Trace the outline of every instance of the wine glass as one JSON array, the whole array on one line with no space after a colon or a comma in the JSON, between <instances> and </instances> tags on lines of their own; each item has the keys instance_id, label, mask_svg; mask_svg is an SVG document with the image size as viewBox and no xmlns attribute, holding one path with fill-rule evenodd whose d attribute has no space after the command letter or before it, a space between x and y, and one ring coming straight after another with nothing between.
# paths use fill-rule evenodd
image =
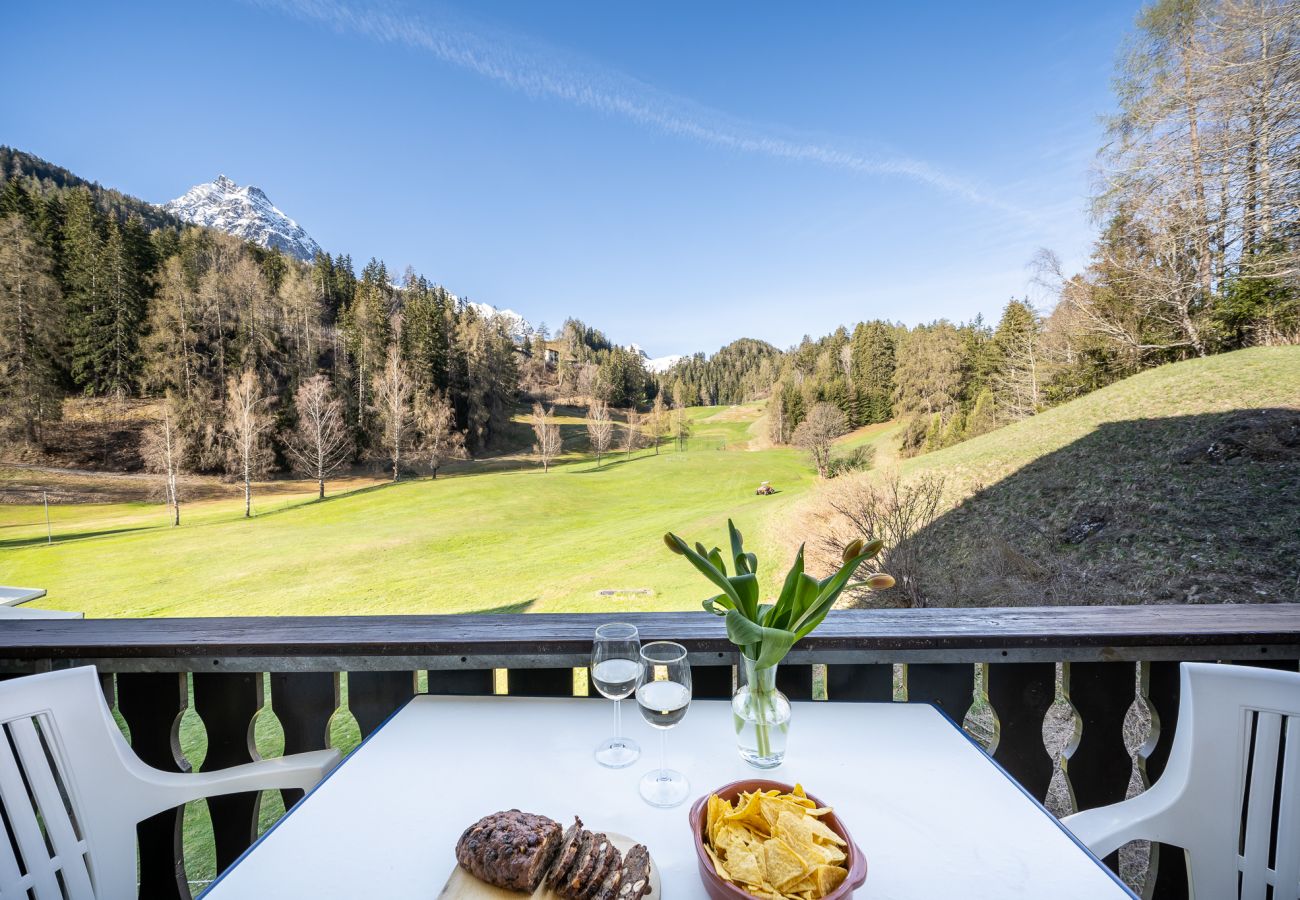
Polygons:
<instances>
[{"instance_id":1,"label":"wine glass","mask_svg":"<svg viewBox=\"0 0 1300 900\"><path fill-rule=\"evenodd\" d=\"M640 646L638 630L634 625L620 623L607 623L596 628L591 661L591 680L600 694L615 701L615 725L614 736L599 744L594 753L597 763L610 768L623 768L635 762L640 756L640 746L636 741L622 736L621 719L621 700L633 694L641 668L639 652Z\"/></svg>"},{"instance_id":2,"label":"wine glass","mask_svg":"<svg viewBox=\"0 0 1300 900\"><path fill-rule=\"evenodd\" d=\"M665 808L677 806L685 800L689 792L689 784L684 774L666 768L666 749L667 731L684 718L691 699L691 674L686 649L679 643L656 641L645 645L640 649L641 669L637 682L636 697L643 718L652 726L661 730L661 764L659 769L646 773L639 783L640 796L650 805Z\"/></svg>"}]
</instances>

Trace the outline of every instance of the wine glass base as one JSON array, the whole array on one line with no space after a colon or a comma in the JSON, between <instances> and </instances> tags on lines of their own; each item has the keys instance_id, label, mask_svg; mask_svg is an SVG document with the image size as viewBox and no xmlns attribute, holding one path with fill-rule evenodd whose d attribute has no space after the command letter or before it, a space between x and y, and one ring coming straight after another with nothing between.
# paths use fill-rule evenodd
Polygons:
<instances>
[{"instance_id":1,"label":"wine glass base","mask_svg":"<svg viewBox=\"0 0 1300 900\"><path fill-rule=\"evenodd\" d=\"M662 769L648 772L640 779L639 790L641 798L650 805L661 808L671 808L679 805L687 799L690 790L689 783L684 775L673 770Z\"/></svg>"},{"instance_id":2,"label":"wine glass base","mask_svg":"<svg viewBox=\"0 0 1300 900\"><path fill-rule=\"evenodd\" d=\"M594 752L594 758L599 764L608 768L618 769L628 767L640 758L640 745L635 741L628 738L611 738L598 745Z\"/></svg>"}]
</instances>

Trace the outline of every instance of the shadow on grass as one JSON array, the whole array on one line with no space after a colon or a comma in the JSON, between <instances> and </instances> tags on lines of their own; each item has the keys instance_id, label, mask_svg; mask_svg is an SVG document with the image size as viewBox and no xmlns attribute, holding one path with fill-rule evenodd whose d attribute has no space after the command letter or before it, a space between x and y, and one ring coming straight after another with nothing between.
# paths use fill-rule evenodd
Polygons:
<instances>
[{"instance_id":1,"label":"shadow on grass","mask_svg":"<svg viewBox=\"0 0 1300 900\"><path fill-rule=\"evenodd\" d=\"M536 602L538 598L532 598L527 600L486 609L480 609L462 612L458 615L481 615L504 614L515 614L528 612Z\"/></svg>"},{"instance_id":2,"label":"shadow on grass","mask_svg":"<svg viewBox=\"0 0 1300 900\"><path fill-rule=\"evenodd\" d=\"M95 531L69 532L54 534L52 542L48 540L46 536L39 536L20 539L0 540L0 549L15 549L23 547L49 544L54 545L80 540L123 534L138 531L148 530L159 527L154 525L128 527L107 529Z\"/></svg>"},{"instance_id":3,"label":"shadow on grass","mask_svg":"<svg viewBox=\"0 0 1300 900\"><path fill-rule=\"evenodd\" d=\"M611 456L606 458L599 466L592 465L586 468L577 470L572 474L598 474L630 463L645 457L651 456L654 454L642 454L642 456L634 456L630 457L622 455L616 458Z\"/></svg>"},{"instance_id":4,"label":"shadow on grass","mask_svg":"<svg viewBox=\"0 0 1300 900\"><path fill-rule=\"evenodd\" d=\"M980 489L913 537L923 555L920 578L935 605L979 606L992 605L1267 602L1300 601L1300 420L1300 409L1256 408L1217 413L1112 421Z\"/></svg>"}]
</instances>

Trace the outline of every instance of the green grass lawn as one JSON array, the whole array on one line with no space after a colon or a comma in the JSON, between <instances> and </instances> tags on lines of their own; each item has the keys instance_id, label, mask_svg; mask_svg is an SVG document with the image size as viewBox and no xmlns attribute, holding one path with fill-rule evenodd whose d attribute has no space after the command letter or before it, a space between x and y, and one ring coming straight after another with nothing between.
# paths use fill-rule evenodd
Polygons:
<instances>
[{"instance_id":1,"label":"green grass lawn","mask_svg":"<svg viewBox=\"0 0 1300 900\"><path fill-rule=\"evenodd\" d=\"M170 528L157 504L116 504L55 507L55 544L41 544L45 526L40 507L0 506L0 581L47 588L46 607L84 611L87 616L179 616L567 611L684 609L694 607L707 590L697 574L662 548L660 537L668 529L711 544L724 542L726 518L733 517L767 565L761 572L775 588L783 543L769 526L815 480L803 456L790 448L752 452L724 448L746 446L758 407L693 411L696 430L685 453L670 446L608 456L601 467L577 452L545 475L538 467L399 482L314 502L296 496L269 498L258 517L246 521L236 500L211 500L185 509L181 528ZM782 491L774 497L755 497L754 488L767 479Z\"/></svg>"}]
</instances>

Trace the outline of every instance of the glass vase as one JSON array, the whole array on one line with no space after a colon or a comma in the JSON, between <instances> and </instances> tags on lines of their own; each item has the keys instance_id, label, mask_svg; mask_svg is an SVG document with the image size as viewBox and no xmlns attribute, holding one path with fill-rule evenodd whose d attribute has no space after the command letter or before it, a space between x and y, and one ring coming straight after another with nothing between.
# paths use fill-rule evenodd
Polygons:
<instances>
[{"instance_id":1,"label":"glass vase","mask_svg":"<svg viewBox=\"0 0 1300 900\"><path fill-rule=\"evenodd\" d=\"M777 665L757 670L754 662L741 653L738 671L738 686L732 700L733 716L740 756L751 766L762 769L769 769L781 765L785 757L791 708L788 698L776 687Z\"/></svg>"}]
</instances>

